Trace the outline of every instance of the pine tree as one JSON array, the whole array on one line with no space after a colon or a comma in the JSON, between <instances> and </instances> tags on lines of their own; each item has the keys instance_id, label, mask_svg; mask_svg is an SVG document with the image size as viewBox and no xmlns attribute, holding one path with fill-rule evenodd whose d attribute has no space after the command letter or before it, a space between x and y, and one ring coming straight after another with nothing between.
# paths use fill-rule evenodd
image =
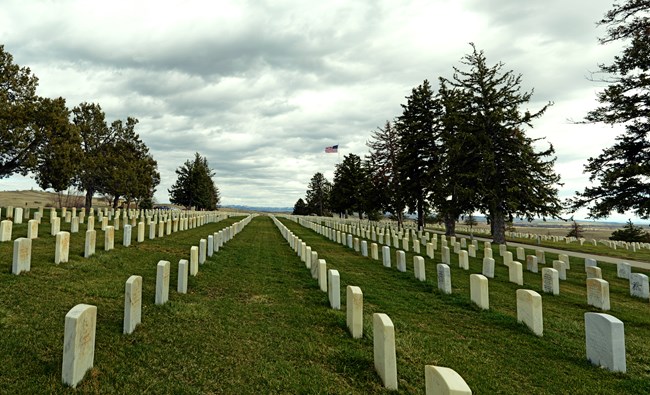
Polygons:
<instances>
[{"instance_id":1,"label":"pine tree","mask_svg":"<svg viewBox=\"0 0 650 395\"><path fill-rule=\"evenodd\" d=\"M569 202L572 209L588 206L590 217L595 218L607 217L613 210L621 214L630 209L640 218L650 218L650 122L648 113L650 106L650 0L627 0L614 3L613 7L598 24L607 26L607 35L599 40L602 44L622 41L626 44L621 55L616 57L611 65L600 65L600 71L607 76L603 79L610 84L606 89L598 94L597 98L601 105L586 116L586 122L625 126L625 131L617 137L614 145L607 148L596 158L589 158L584 170L590 174L590 182L598 181L597 185L588 187Z\"/></svg>"},{"instance_id":2,"label":"pine tree","mask_svg":"<svg viewBox=\"0 0 650 395\"><path fill-rule=\"evenodd\" d=\"M409 209L409 213L417 213L418 228L423 228L426 214L429 208L428 201L429 194L434 188L434 182L439 171L441 158L440 121L442 114L442 109L439 102L434 99L434 94L428 81L424 80L422 84L412 90L411 95L407 97L407 104L402 104L403 112L398 118L396 125L400 149L398 156L398 167L403 194Z\"/></svg>"},{"instance_id":3,"label":"pine tree","mask_svg":"<svg viewBox=\"0 0 650 395\"><path fill-rule=\"evenodd\" d=\"M292 214L295 215L308 215L309 211L306 204L302 198L299 198L295 204L293 210Z\"/></svg>"},{"instance_id":4,"label":"pine tree","mask_svg":"<svg viewBox=\"0 0 650 395\"><path fill-rule=\"evenodd\" d=\"M350 214L357 212L360 219L363 217L365 199L364 194L367 181L366 172L362 164L361 158L357 155L352 153L345 156L342 162L336 166L334 177L334 181L331 190L330 200L332 210L339 213Z\"/></svg>"},{"instance_id":5,"label":"pine tree","mask_svg":"<svg viewBox=\"0 0 650 395\"><path fill-rule=\"evenodd\" d=\"M217 209L220 201L220 196L218 188L212 179L215 173L209 166L207 159L196 152L193 160L188 160L175 171L178 176L176 183L168 191L170 195L170 202L188 207L194 207L198 210L213 210Z\"/></svg>"},{"instance_id":6,"label":"pine tree","mask_svg":"<svg viewBox=\"0 0 650 395\"><path fill-rule=\"evenodd\" d=\"M306 192L306 203L310 213L314 213L320 216L323 216L329 213L329 208L330 194L332 186L330 182L326 179L322 173L318 172L317 171L311 179Z\"/></svg>"},{"instance_id":7,"label":"pine tree","mask_svg":"<svg viewBox=\"0 0 650 395\"><path fill-rule=\"evenodd\" d=\"M572 220L571 229L568 233L566 237L582 238L584 235L584 227L579 224L574 220Z\"/></svg>"},{"instance_id":8,"label":"pine tree","mask_svg":"<svg viewBox=\"0 0 650 395\"><path fill-rule=\"evenodd\" d=\"M548 159L554 152L552 145L546 150L537 153L532 145L538 140L526 137L522 128L532 126L531 121L543 115L548 105L534 113L520 111L520 106L530 101L533 92L520 92L521 76L509 71L504 72L501 62L489 68L484 53L476 49L472 43L472 53L465 56L461 63L470 68L467 72L454 67L455 72L452 80L441 79L441 83L459 91L462 97L466 99L463 126L456 140L469 161L475 161L472 170L463 174L476 178L476 206L479 211L488 214L494 242L505 243L506 221L511 221L516 216L531 220L536 216L558 217L562 208L557 195L558 176L553 169L555 158ZM470 144L464 143L463 136L471 137Z\"/></svg>"},{"instance_id":9,"label":"pine tree","mask_svg":"<svg viewBox=\"0 0 650 395\"><path fill-rule=\"evenodd\" d=\"M371 140L367 142L370 152L368 159L368 165L374 196L377 197L380 208L384 211L392 213L398 223L400 229L403 225L403 217L406 206L404 195L401 185L401 180L398 165L398 157L400 154L400 148L397 131L390 121L387 121L383 129L378 127L371 135Z\"/></svg>"},{"instance_id":10,"label":"pine tree","mask_svg":"<svg viewBox=\"0 0 650 395\"><path fill-rule=\"evenodd\" d=\"M650 242L650 234L642 229L642 228L634 225L629 219L625 226L621 229L614 231L609 238L611 240L617 240L631 242L641 242L645 243Z\"/></svg>"}]
</instances>

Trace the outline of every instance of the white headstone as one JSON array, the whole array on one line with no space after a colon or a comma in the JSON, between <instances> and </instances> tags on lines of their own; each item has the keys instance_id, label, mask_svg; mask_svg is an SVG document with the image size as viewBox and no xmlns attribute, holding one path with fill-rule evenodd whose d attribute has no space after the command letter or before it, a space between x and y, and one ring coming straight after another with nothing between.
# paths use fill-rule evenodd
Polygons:
<instances>
[{"instance_id":1,"label":"white headstone","mask_svg":"<svg viewBox=\"0 0 650 395\"><path fill-rule=\"evenodd\" d=\"M553 268L542 268L542 288L543 292L547 293L551 293L554 295L559 295L559 274L557 270Z\"/></svg>"},{"instance_id":2,"label":"white headstone","mask_svg":"<svg viewBox=\"0 0 650 395\"><path fill-rule=\"evenodd\" d=\"M318 254L316 251L312 251L311 266L310 271L311 269L311 274L313 279L318 279L318 273L319 269L318 268L319 264L318 259Z\"/></svg>"},{"instance_id":3,"label":"white headstone","mask_svg":"<svg viewBox=\"0 0 650 395\"><path fill-rule=\"evenodd\" d=\"M207 250L207 240L205 239L200 239L199 246L199 264L204 264L206 260Z\"/></svg>"},{"instance_id":4,"label":"white headstone","mask_svg":"<svg viewBox=\"0 0 650 395\"><path fill-rule=\"evenodd\" d=\"M604 311L610 310L609 286L608 282L602 279L594 278L590 278L586 280L587 292L587 300L588 304L600 309Z\"/></svg>"},{"instance_id":5,"label":"white headstone","mask_svg":"<svg viewBox=\"0 0 650 395\"><path fill-rule=\"evenodd\" d=\"M558 260L565 262L566 268L568 270L570 270L570 260L568 255L566 254L559 254L558 256Z\"/></svg>"},{"instance_id":6,"label":"white headstone","mask_svg":"<svg viewBox=\"0 0 650 395\"><path fill-rule=\"evenodd\" d=\"M14 223L18 224L22 224L23 222L23 209L19 207L16 207L14 210Z\"/></svg>"},{"instance_id":7,"label":"white headstone","mask_svg":"<svg viewBox=\"0 0 650 395\"><path fill-rule=\"evenodd\" d=\"M600 267L594 266L589 266L585 268L587 278L602 278L602 272Z\"/></svg>"},{"instance_id":8,"label":"white headstone","mask_svg":"<svg viewBox=\"0 0 650 395\"><path fill-rule=\"evenodd\" d=\"M517 247L516 250L516 256L518 261L523 261L525 258L526 260L525 250L523 247Z\"/></svg>"},{"instance_id":9,"label":"white headstone","mask_svg":"<svg viewBox=\"0 0 650 395\"><path fill-rule=\"evenodd\" d=\"M462 377L455 371L449 368L431 365L425 365L425 385L426 395L471 395L472 391Z\"/></svg>"},{"instance_id":10,"label":"white headstone","mask_svg":"<svg viewBox=\"0 0 650 395\"><path fill-rule=\"evenodd\" d=\"M460 250L458 254L459 267L466 270L469 270L469 261L468 252L464 250Z\"/></svg>"},{"instance_id":11,"label":"white headstone","mask_svg":"<svg viewBox=\"0 0 650 395\"><path fill-rule=\"evenodd\" d=\"M502 255L504 265L509 266L513 261L513 257L512 252L508 251L504 251Z\"/></svg>"},{"instance_id":12,"label":"white headstone","mask_svg":"<svg viewBox=\"0 0 650 395\"><path fill-rule=\"evenodd\" d=\"M421 281L426 281L425 261L423 257L419 256L414 256L413 259L414 268L414 272L415 278Z\"/></svg>"},{"instance_id":13,"label":"white headstone","mask_svg":"<svg viewBox=\"0 0 650 395\"><path fill-rule=\"evenodd\" d=\"M60 218L58 217L54 217L56 218L51 218L51 234L52 236L56 236L56 234L60 232Z\"/></svg>"},{"instance_id":14,"label":"white headstone","mask_svg":"<svg viewBox=\"0 0 650 395\"><path fill-rule=\"evenodd\" d=\"M12 228L13 222L10 220L2 220L4 221L0 221L0 242L9 241L11 241L12 237Z\"/></svg>"},{"instance_id":15,"label":"white headstone","mask_svg":"<svg viewBox=\"0 0 650 395\"><path fill-rule=\"evenodd\" d=\"M517 305L517 318L518 322L522 322L528 326L536 335L541 336L543 335L543 325L542 302L541 296L535 291L523 289L519 289L516 291Z\"/></svg>"},{"instance_id":16,"label":"white headstone","mask_svg":"<svg viewBox=\"0 0 650 395\"><path fill-rule=\"evenodd\" d=\"M57 232L55 240L55 256L54 263L56 264L68 262L69 255L70 237L70 233L66 232Z\"/></svg>"},{"instance_id":17,"label":"white headstone","mask_svg":"<svg viewBox=\"0 0 650 395\"><path fill-rule=\"evenodd\" d=\"M374 364L375 368L383 382L385 388L392 390L398 390L396 358L394 326L388 315L381 313L373 313L373 333L374 355Z\"/></svg>"},{"instance_id":18,"label":"white headstone","mask_svg":"<svg viewBox=\"0 0 650 395\"><path fill-rule=\"evenodd\" d=\"M189 271L190 276L195 276L198 274L199 268L199 251L198 246L192 246L190 249Z\"/></svg>"},{"instance_id":19,"label":"white headstone","mask_svg":"<svg viewBox=\"0 0 650 395\"><path fill-rule=\"evenodd\" d=\"M631 273L629 277L629 285L630 295L634 297L642 298L648 300L650 292L649 281L648 276L644 274L638 273Z\"/></svg>"},{"instance_id":20,"label":"white headstone","mask_svg":"<svg viewBox=\"0 0 650 395\"><path fill-rule=\"evenodd\" d=\"M390 247L387 246L383 246L382 248L382 252L383 266L386 267L391 267Z\"/></svg>"},{"instance_id":21,"label":"white headstone","mask_svg":"<svg viewBox=\"0 0 650 395\"><path fill-rule=\"evenodd\" d=\"M445 264L437 264L437 281L438 289L442 292L446 294L452 294L451 279L451 275L449 266Z\"/></svg>"},{"instance_id":22,"label":"white headstone","mask_svg":"<svg viewBox=\"0 0 650 395\"><path fill-rule=\"evenodd\" d=\"M585 273L588 266L589 267L597 266L597 262L595 259L591 258L585 258Z\"/></svg>"},{"instance_id":23,"label":"white headstone","mask_svg":"<svg viewBox=\"0 0 650 395\"><path fill-rule=\"evenodd\" d=\"M617 263L617 277L620 278L629 279L629 277L631 273L631 266L629 263L623 262L619 262L621 263Z\"/></svg>"},{"instance_id":24,"label":"white headstone","mask_svg":"<svg viewBox=\"0 0 650 395\"><path fill-rule=\"evenodd\" d=\"M475 303L479 307L485 310L489 309L489 302L488 281L487 277L479 274L470 274L470 295L471 301Z\"/></svg>"},{"instance_id":25,"label":"white headstone","mask_svg":"<svg viewBox=\"0 0 650 395\"><path fill-rule=\"evenodd\" d=\"M165 304L168 300L169 290L170 266L170 262L160 260L157 265L156 289L155 300L155 305L161 305Z\"/></svg>"},{"instance_id":26,"label":"white headstone","mask_svg":"<svg viewBox=\"0 0 650 395\"><path fill-rule=\"evenodd\" d=\"M123 333L128 334L132 333L137 325L141 323L142 288L142 276L133 275L126 281L125 288L124 317L123 328Z\"/></svg>"},{"instance_id":27,"label":"white headstone","mask_svg":"<svg viewBox=\"0 0 650 395\"><path fill-rule=\"evenodd\" d=\"M449 265L450 263L450 251L449 247L444 246L441 250L441 259L443 263Z\"/></svg>"},{"instance_id":28,"label":"white headstone","mask_svg":"<svg viewBox=\"0 0 650 395\"><path fill-rule=\"evenodd\" d=\"M318 279L320 290L323 292L327 292L328 288L327 287L327 265L326 260L322 259L318 259Z\"/></svg>"},{"instance_id":29,"label":"white headstone","mask_svg":"<svg viewBox=\"0 0 650 395\"><path fill-rule=\"evenodd\" d=\"M188 260L180 259L178 265L177 292L183 294L187 294L188 284L188 278L189 264Z\"/></svg>"},{"instance_id":30,"label":"white headstone","mask_svg":"<svg viewBox=\"0 0 650 395\"><path fill-rule=\"evenodd\" d=\"M361 243L361 252L362 256L367 257L368 255L368 245L366 240L362 240Z\"/></svg>"},{"instance_id":31,"label":"white headstone","mask_svg":"<svg viewBox=\"0 0 650 395\"><path fill-rule=\"evenodd\" d=\"M64 340L62 370L62 379L63 383L74 388L83 378L87 370L93 368L94 358L96 319L97 310L96 306L83 304L79 304L74 307L66 314L65 319Z\"/></svg>"},{"instance_id":32,"label":"white headstone","mask_svg":"<svg viewBox=\"0 0 650 395\"><path fill-rule=\"evenodd\" d=\"M127 247L130 246L132 237L132 226L128 224L125 224L123 228L123 246Z\"/></svg>"},{"instance_id":33,"label":"white headstone","mask_svg":"<svg viewBox=\"0 0 650 395\"><path fill-rule=\"evenodd\" d=\"M404 251L400 250L396 251L396 260L397 270L401 272L405 272L406 270L406 256Z\"/></svg>"},{"instance_id":34,"label":"white headstone","mask_svg":"<svg viewBox=\"0 0 650 395\"><path fill-rule=\"evenodd\" d=\"M560 260L554 260L553 263L553 268L558 271L558 276L560 280L566 280L566 264L564 261Z\"/></svg>"},{"instance_id":35,"label":"white headstone","mask_svg":"<svg viewBox=\"0 0 650 395\"><path fill-rule=\"evenodd\" d=\"M363 335L363 294L360 288L356 286L352 286L348 285L346 292L346 320L347 326L353 338L361 338Z\"/></svg>"},{"instance_id":36,"label":"white headstone","mask_svg":"<svg viewBox=\"0 0 650 395\"><path fill-rule=\"evenodd\" d=\"M493 258L487 258L487 257L483 259L482 273L485 277L490 278L494 278L494 270L495 262Z\"/></svg>"},{"instance_id":37,"label":"white headstone","mask_svg":"<svg viewBox=\"0 0 650 395\"><path fill-rule=\"evenodd\" d=\"M534 273L538 273L538 260L537 256L533 255L528 255L527 257L526 255L527 270Z\"/></svg>"},{"instance_id":38,"label":"white headstone","mask_svg":"<svg viewBox=\"0 0 650 395\"><path fill-rule=\"evenodd\" d=\"M331 308L336 310L340 310L341 306L340 295L340 276L337 270L331 269L327 271L328 282L327 280L328 292L328 297L330 304Z\"/></svg>"},{"instance_id":39,"label":"white headstone","mask_svg":"<svg viewBox=\"0 0 650 395\"><path fill-rule=\"evenodd\" d=\"M371 258L374 260L379 260L378 253L378 247L377 243L372 243L371 246Z\"/></svg>"},{"instance_id":40,"label":"white headstone","mask_svg":"<svg viewBox=\"0 0 650 395\"><path fill-rule=\"evenodd\" d=\"M509 281L516 284L521 285L523 285L523 270L522 266L520 262L514 261L509 266Z\"/></svg>"},{"instance_id":41,"label":"white headstone","mask_svg":"<svg viewBox=\"0 0 650 395\"><path fill-rule=\"evenodd\" d=\"M540 249L536 250L536 255L539 264L546 264L545 251L543 250L538 250Z\"/></svg>"},{"instance_id":42,"label":"white headstone","mask_svg":"<svg viewBox=\"0 0 650 395\"><path fill-rule=\"evenodd\" d=\"M18 238L14 240L13 251L12 269L12 273L17 275L24 271L29 273L31 265L31 255L32 239L26 238Z\"/></svg>"},{"instance_id":43,"label":"white headstone","mask_svg":"<svg viewBox=\"0 0 650 395\"><path fill-rule=\"evenodd\" d=\"M114 249L114 227L112 226L106 226L104 230L105 230L104 237L105 235L104 248L107 251Z\"/></svg>"},{"instance_id":44,"label":"white headstone","mask_svg":"<svg viewBox=\"0 0 650 395\"><path fill-rule=\"evenodd\" d=\"M623 322L611 315L600 313L587 312L584 316L585 320L585 331L587 359L593 364L607 369L611 371L626 373L626 358L624 328Z\"/></svg>"}]
</instances>

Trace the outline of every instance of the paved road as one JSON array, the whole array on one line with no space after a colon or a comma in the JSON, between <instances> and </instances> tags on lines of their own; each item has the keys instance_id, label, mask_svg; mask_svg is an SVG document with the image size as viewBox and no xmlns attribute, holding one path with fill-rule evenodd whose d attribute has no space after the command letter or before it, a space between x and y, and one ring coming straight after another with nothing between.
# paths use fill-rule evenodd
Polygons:
<instances>
[{"instance_id":1,"label":"paved road","mask_svg":"<svg viewBox=\"0 0 650 395\"><path fill-rule=\"evenodd\" d=\"M585 253L563 250L555 248L534 245L507 241L507 246L522 247L535 250L539 249L548 252L556 254L566 254L570 256L581 258L590 258L595 259L600 262L605 262L614 264L618 263L625 262L634 267L650 270L650 262L638 261L620 258ZM474 236L474 239L485 241L492 241L488 238ZM432 231L439 234L444 234L444 232L436 231L429 229L427 231Z\"/></svg>"}]
</instances>

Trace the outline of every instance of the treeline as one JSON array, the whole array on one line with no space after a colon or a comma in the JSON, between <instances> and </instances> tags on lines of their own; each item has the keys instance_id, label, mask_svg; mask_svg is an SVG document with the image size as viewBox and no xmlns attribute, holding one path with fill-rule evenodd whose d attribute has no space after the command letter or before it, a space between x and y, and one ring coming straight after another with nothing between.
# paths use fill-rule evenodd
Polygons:
<instances>
[{"instance_id":1,"label":"treeline","mask_svg":"<svg viewBox=\"0 0 650 395\"><path fill-rule=\"evenodd\" d=\"M506 223L514 218L559 217L563 206L557 196L559 177L553 170L554 152L552 145L541 151L534 149L538 139L528 138L523 130L545 112L550 103L535 112L524 111L520 108L531 100L531 92L521 92L521 76L504 70L501 63L489 67L483 52L472 46L472 52L462 59L463 68L455 68L451 79L440 77L437 92L427 80L413 89L402 106L402 114L373 132L367 144L370 153L363 158L355 154L349 154L336 166L333 183L329 183L319 172L312 179L307 192L306 211L322 215L330 213L366 215L372 219L385 212L391 213L401 226L404 213L416 214L418 226L423 228L426 216L432 213L445 224L447 234L455 234L455 224L461 215L481 212L489 219L495 241L504 242Z\"/></svg>"},{"instance_id":2,"label":"treeline","mask_svg":"<svg viewBox=\"0 0 650 395\"><path fill-rule=\"evenodd\" d=\"M127 205L134 202L141 208L151 208L156 186L161 182L156 163L148 148L135 131L138 120L129 116L126 120L114 120L109 125L99 104L93 103L82 103L70 110L62 97L54 99L41 97L36 94L38 80L29 68L14 64L12 55L4 50L4 46L0 45L0 179L17 173L24 175L32 173L40 188L61 191L73 187L85 192L85 208L90 209L94 193L100 193L111 197L115 208L123 198Z\"/></svg>"},{"instance_id":3,"label":"treeline","mask_svg":"<svg viewBox=\"0 0 650 395\"><path fill-rule=\"evenodd\" d=\"M640 218L650 219L650 61L650 3L646 0L627 0L615 4L597 24L607 27L606 36L600 39L601 45L619 41L624 44L621 54L610 64L602 64L598 74L609 86L597 95L600 105L585 116L583 123L599 123L621 126L624 130L613 145L594 158L589 158L583 169L593 183L562 203L557 196L561 178L552 170L555 159L552 144L540 149L541 141L526 136L525 129L544 113L551 103L533 112L522 108L530 101L532 92L521 92L521 76L504 70L502 62L489 67L482 51L475 49L461 60L461 66L455 67L451 78L438 78L438 89L435 93L427 80L415 88L402 106L402 114L375 131L367 144L371 152L363 158L351 153L336 167L332 184L318 172L311 180L305 201L298 200L295 212L321 215L358 213L359 217L378 218L380 213L389 212L401 224L404 212L417 214L418 226L422 227L427 213L431 212L446 225L446 234L453 234L456 220L463 215L481 211L489 220L494 242L504 243L506 223L514 218L558 217L564 209L570 214L586 206L591 218L606 218L611 212L624 213L630 210Z\"/></svg>"}]
</instances>

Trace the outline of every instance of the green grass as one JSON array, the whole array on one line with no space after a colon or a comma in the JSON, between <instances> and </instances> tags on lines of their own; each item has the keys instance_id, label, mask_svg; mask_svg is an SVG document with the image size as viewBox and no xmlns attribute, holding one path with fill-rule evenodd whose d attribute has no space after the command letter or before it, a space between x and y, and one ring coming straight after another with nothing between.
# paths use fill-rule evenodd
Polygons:
<instances>
[{"instance_id":1,"label":"green grass","mask_svg":"<svg viewBox=\"0 0 650 395\"><path fill-rule=\"evenodd\" d=\"M188 295L175 293L178 259L187 259L191 245L241 218L232 218L126 248L121 246L121 231L116 232L116 250L103 252L103 233L98 231L97 256L83 259L83 232L72 236L70 263L54 265L54 238L46 234L47 224L41 225L40 238L34 242L31 272L17 276L10 274L12 243L0 243L0 253L6 263L0 274L0 352L3 364L0 376L0 393L216 393L237 394L260 393L386 393L373 367L372 340L372 312L386 312L395 323L400 393L423 393L425 363L451 367L461 374L476 393L650 393L650 320L647 302L629 297L626 282L616 279L613 267L602 264L604 278L611 282L612 314L625 322L628 374L614 374L590 365L585 359L583 315L587 310L582 264L573 260L569 281L561 283L561 296L544 296L544 337L538 338L515 318L515 285L508 283L506 267L497 263L495 279L490 281L491 311L480 311L469 302L469 274L452 264L453 295L442 295L436 290L434 262L427 259L427 282L417 282L412 273L412 253L408 253L408 273L389 269L292 222L282 221L327 261L329 267L340 270L343 311L330 310L326 297L269 218L262 216L255 219L200 268L198 277L190 277ZM64 315L79 302L98 306L95 366L74 391L60 384ZM124 283L133 273L143 276L143 322L132 335L122 335ZM354 341L347 332L345 322L345 285L359 285L364 293L364 337ZM156 263L160 260L171 261L170 301L164 306L154 305ZM540 292L541 276L525 272L526 287ZM26 225L14 225L14 238L26 235ZM480 260L470 259L471 273L480 272Z\"/></svg>"},{"instance_id":2,"label":"green grass","mask_svg":"<svg viewBox=\"0 0 650 395\"><path fill-rule=\"evenodd\" d=\"M610 313L625 322L628 374L613 373L590 365L586 359L583 313L596 310L586 304L584 264L581 259L572 259L567 281L561 281L561 295L555 296L541 293L541 274L525 272L523 288L508 282L508 273L500 258L496 258L495 279L490 280L490 311L481 311L471 304L469 297L469 273L481 273L482 260L470 258L470 272L458 268L457 257L452 252L452 295L443 295L437 291L435 267L441 257L437 253L435 262L426 258L427 282L421 283L414 278L412 270L412 253L407 253L407 273L400 273L395 270L395 250L391 248L393 269L383 268L381 262L361 257L356 253L288 220L282 221L327 261L329 267L340 271L342 285L359 285L364 293L366 322L372 312L384 312L390 316L396 328L399 386L409 392L416 392L424 388L423 365L432 364L450 367L460 373L476 393L650 393L650 319L648 302L629 296L627 281L616 278L615 265L600 264L605 279L609 281L612 307ZM533 289L543 295L544 337L538 338L522 324L517 324L515 291L519 288ZM548 263L557 256L549 253L547 257Z\"/></svg>"}]
</instances>

